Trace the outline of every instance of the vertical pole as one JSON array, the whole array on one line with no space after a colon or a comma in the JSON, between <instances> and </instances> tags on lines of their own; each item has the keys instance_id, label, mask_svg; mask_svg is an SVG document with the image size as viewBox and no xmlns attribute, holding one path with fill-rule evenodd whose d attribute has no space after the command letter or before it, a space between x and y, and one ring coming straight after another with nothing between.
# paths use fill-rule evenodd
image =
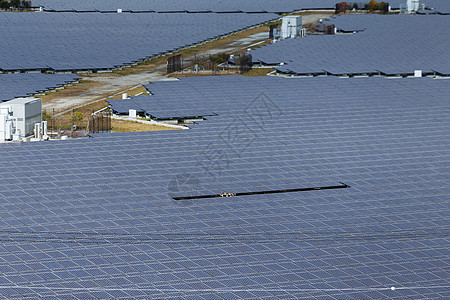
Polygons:
<instances>
[{"instance_id":1,"label":"vertical pole","mask_svg":"<svg viewBox=\"0 0 450 300\"><path fill-rule=\"evenodd\" d=\"M74 133L73 128L74 122L73 117L74 109L72 109L72 113L71 117L72 121L72 125L71 129L72 135L72 139L74 137Z\"/></svg>"},{"instance_id":2,"label":"vertical pole","mask_svg":"<svg viewBox=\"0 0 450 300\"><path fill-rule=\"evenodd\" d=\"M53 107L52 112L51 126L52 134L54 131L54 120L55 110Z\"/></svg>"}]
</instances>

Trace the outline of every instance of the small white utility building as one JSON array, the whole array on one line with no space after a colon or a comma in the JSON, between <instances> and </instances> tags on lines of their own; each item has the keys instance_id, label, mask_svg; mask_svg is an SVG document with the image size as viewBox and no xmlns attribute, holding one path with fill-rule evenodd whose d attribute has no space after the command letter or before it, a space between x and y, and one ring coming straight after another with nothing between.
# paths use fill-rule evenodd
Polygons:
<instances>
[{"instance_id":1,"label":"small white utility building","mask_svg":"<svg viewBox=\"0 0 450 300\"><path fill-rule=\"evenodd\" d=\"M419 10L419 0L407 0L406 4L407 8L407 10L409 13L414 12Z\"/></svg>"},{"instance_id":2,"label":"small white utility building","mask_svg":"<svg viewBox=\"0 0 450 300\"><path fill-rule=\"evenodd\" d=\"M35 134L35 124L37 123L41 124L42 120L42 99L38 98L19 98L5 102L0 103L0 143L9 140L19 140L23 138L31 136Z\"/></svg>"},{"instance_id":3,"label":"small white utility building","mask_svg":"<svg viewBox=\"0 0 450 300\"><path fill-rule=\"evenodd\" d=\"M290 38L295 38L295 37L300 35L302 27L302 16L286 16L282 18L281 35L282 40L283 39Z\"/></svg>"}]
</instances>

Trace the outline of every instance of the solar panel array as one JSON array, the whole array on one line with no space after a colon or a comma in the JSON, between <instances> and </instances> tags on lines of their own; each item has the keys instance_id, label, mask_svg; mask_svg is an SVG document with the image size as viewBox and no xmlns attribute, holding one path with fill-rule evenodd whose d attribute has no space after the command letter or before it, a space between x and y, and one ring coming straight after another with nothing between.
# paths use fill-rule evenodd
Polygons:
<instances>
[{"instance_id":1,"label":"solar panel array","mask_svg":"<svg viewBox=\"0 0 450 300\"><path fill-rule=\"evenodd\" d=\"M302 98L321 99L323 86L330 86L327 92L331 93L335 85L339 84L339 89L355 90L355 83L366 84L374 88L378 86L383 88L378 91L374 90L362 90L346 96L347 102L351 99L357 104L366 93L394 101L399 96L392 91L403 88L403 81L387 80L379 78L361 78L357 81L350 81L340 80L333 77L319 77L309 78L301 81L267 77L245 78L241 76L225 76L227 77L189 78L184 78L176 84L170 82L160 81L144 86L152 95L137 96L124 100L108 100L111 108L118 113L128 113L131 108L141 112L145 112L153 117L163 119L199 116L228 116L239 115L245 105L250 105L254 100L255 94L259 91L264 92L264 98L276 99L284 98L287 91L293 95L285 101L291 105L297 105L292 99L296 93ZM426 81L413 81L405 81L411 90L407 96L415 98L414 94L424 88L431 89L433 85L435 90L429 92L440 96L440 88L448 83L434 80ZM216 117L208 118L216 121ZM420 102L420 92L417 96ZM314 86L321 86L315 90ZM265 86L270 86L269 91Z\"/></svg>"},{"instance_id":2,"label":"solar panel array","mask_svg":"<svg viewBox=\"0 0 450 300\"><path fill-rule=\"evenodd\" d=\"M274 14L163 14L111 14L89 13L83 14L61 13L0 13L0 27L0 51L3 55L0 64L0 69L7 70L21 70L38 69L71 70L111 69L118 66L127 65L148 58L238 31L257 24L264 23L279 16Z\"/></svg>"},{"instance_id":3,"label":"solar panel array","mask_svg":"<svg viewBox=\"0 0 450 300\"><path fill-rule=\"evenodd\" d=\"M221 1L201 0L177 0L169 1L147 0L108 0L110 1L94 0L58 1L51 0L41 0L37 1L33 1L33 6L41 6L48 11L54 10L59 11L101 11L105 12L116 11L123 8L123 11L142 12L170 12L174 11L201 12L209 11L214 12L234 12L238 11L245 12L290 12L295 10L306 9L330 8L334 9L337 0L282 0L278 1L256 0L248 0L244 1L234 0Z\"/></svg>"},{"instance_id":4,"label":"solar panel array","mask_svg":"<svg viewBox=\"0 0 450 300\"><path fill-rule=\"evenodd\" d=\"M102 135L95 138L43 143L0 144L0 186L0 265L1 293L3 297L152 298L232 299L236 298L337 299L449 299L449 148L449 81L426 78L393 79L381 78L245 78L230 76L225 77L183 79L179 81L155 83L149 86L154 98L167 99L167 113L190 103L218 113L188 130ZM175 201L172 197L337 185L347 183L351 188L290 193Z\"/></svg>"},{"instance_id":5,"label":"solar panel array","mask_svg":"<svg viewBox=\"0 0 450 300\"><path fill-rule=\"evenodd\" d=\"M46 75L39 73L20 73L18 74L0 74L0 101L5 101L21 97L25 97L62 87L77 81L82 78L72 74L58 74Z\"/></svg>"},{"instance_id":6,"label":"solar panel array","mask_svg":"<svg viewBox=\"0 0 450 300\"><path fill-rule=\"evenodd\" d=\"M450 2L446 0L427 0L425 3L427 9L433 10L439 13L444 14L450 14Z\"/></svg>"},{"instance_id":7,"label":"solar panel array","mask_svg":"<svg viewBox=\"0 0 450 300\"><path fill-rule=\"evenodd\" d=\"M347 35L311 35L304 38L287 39L252 51L253 61L265 64L285 64L276 68L279 72L296 74L327 73L335 75L346 74L372 73L393 74L410 74L417 70L432 74L436 73L446 75L450 74L450 62L448 52L450 45L450 38L448 30L450 20L448 16L372 15L346 15L331 19L328 23L333 24L339 29L346 31L364 30L358 33Z\"/></svg>"},{"instance_id":8,"label":"solar panel array","mask_svg":"<svg viewBox=\"0 0 450 300\"><path fill-rule=\"evenodd\" d=\"M147 0L111 0L107 1L97 0L78 0L74 1L44 0L33 1L33 7L43 6L45 10L52 11L99 11L108 12L115 11L120 8L125 11L138 12L169 12L176 11L199 12L211 11L214 12L233 12L237 11L250 12L289 12L304 9L335 9L336 0L281 0L277 1L259 0L248 0L244 1L232 0L222 1L200 0L175 0L169 1ZM450 3L446 0L427 0L425 4L427 8L435 8L438 12L446 13L450 13ZM392 3L392 8L398 8L399 3Z\"/></svg>"}]
</instances>

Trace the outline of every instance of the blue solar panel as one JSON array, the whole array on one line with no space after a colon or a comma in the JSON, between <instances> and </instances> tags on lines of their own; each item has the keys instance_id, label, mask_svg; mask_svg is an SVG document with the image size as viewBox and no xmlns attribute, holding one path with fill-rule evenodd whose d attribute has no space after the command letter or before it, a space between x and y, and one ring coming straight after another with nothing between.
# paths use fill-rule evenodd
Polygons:
<instances>
[{"instance_id":1,"label":"blue solar panel","mask_svg":"<svg viewBox=\"0 0 450 300\"><path fill-rule=\"evenodd\" d=\"M393 79L381 78L250 78L228 76L207 78L186 78L173 82L156 82L147 86L154 96L163 99L167 114L186 104L218 113L188 130L112 134L86 139L38 143L0 144L0 241L1 294L5 297L63 297L217 298L405 298L440 299L448 297L449 206L448 202L449 110L447 81L428 78ZM341 182L351 187L342 189L176 201L171 195L194 195L205 192L303 187ZM184 97L175 91L186 91Z\"/></svg>"},{"instance_id":2,"label":"blue solar panel","mask_svg":"<svg viewBox=\"0 0 450 300\"><path fill-rule=\"evenodd\" d=\"M170 12L177 11L200 12L210 11L217 12L234 12L238 11L251 12L289 12L304 9L335 9L336 0L280 0L276 2L265 0L248 0L244 1L232 0L225 1L195 0L188 1L182 0L163 1L151 0L110 0L106 2L101 0L78 0L74 1L42 0L36 0L32 3L34 7L42 6L49 11L97 11L114 12L120 8L124 11L139 12ZM434 8L443 13L450 13L450 6L447 0L428 0L425 4L428 9ZM398 8L399 3L392 3L394 8Z\"/></svg>"},{"instance_id":3,"label":"blue solar panel","mask_svg":"<svg viewBox=\"0 0 450 300\"><path fill-rule=\"evenodd\" d=\"M55 89L68 84L78 81L81 77L71 74L64 74L50 75L27 73L21 74L0 74L0 88L1 92L0 96L0 100L5 101L21 97L26 97L46 91Z\"/></svg>"},{"instance_id":4,"label":"blue solar panel","mask_svg":"<svg viewBox=\"0 0 450 300\"><path fill-rule=\"evenodd\" d=\"M46 11L90 11L95 10L109 12L115 12L118 8L123 9L123 11L140 12L210 12L208 11L217 12L289 12L302 9L325 8L334 9L336 0L283 0L275 2L271 1L252 0L242 1L235 0L221 1L199 0L190 1L180 0L171 1L141 0L132 0L130 1L116 0L106 2L97 0L93 1L82 0L74 1L65 1L63 2L51 0L41 0L33 2L33 6L43 6Z\"/></svg>"},{"instance_id":5,"label":"blue solar panel","mask_svg":"<svg viewBox=\"0 0 450 300\"><path fill-rule=\"evenodd\" d=\"M278 18L276 14L130 14L112 14L90 13L77 14L67 13L0 13L0 22L5 25L0 28L0 38L3 42L0 46L0 52L4 54L0 63L0 69L9 70L51 69L61 71L104 69L112 69L120 66L129 65L142 60L225 35Z\"/></svg>"},{"instance_id":6,"label":"blue solar panel","mask_svg":"<svg viewBox=\"0 0 450 300\"><path fill-rule=\"evenodd\" d=\"M450 38L446 31L448 24L448 16L428 16L392 15L387 16L375 15L346 15L330 19L326 24L334 24L338 30L349 31L361 31L354 34L322 35L311 35L304 38L287 39L252 51L253 61L265 65L284 64L276 68L280 73L305 74L328 74L332 75L351 74L369 74L382 75L413 74L415 70L422 70L424 74L434 74L449 75L450 67L447 50L450 46Z\"/></svg>"}]
</instances>

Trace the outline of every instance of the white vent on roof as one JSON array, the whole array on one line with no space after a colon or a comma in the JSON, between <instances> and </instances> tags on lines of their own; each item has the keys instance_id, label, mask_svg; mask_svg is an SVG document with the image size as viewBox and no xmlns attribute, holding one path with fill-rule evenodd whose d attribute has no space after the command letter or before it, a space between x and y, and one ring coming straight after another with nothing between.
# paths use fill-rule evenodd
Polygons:
<instances>
[{"instance_id":1,"label":"white vent on roof","mask_svg":"<svg viewBox=\"0 0 450 300\"><path fill-rule=\"evenodd\" d=\"M41 124L41 131L42 139L47 140L49 139L48 134L48 122L46 121L42 121Z\"/></svg>"},{"instance_id":2,"label":"white vent on roof","mask_svg":"<svg viewBox=\"0 0 450 300\"><path fill-rule=\"evenodd\" d=\"M414 73L414 77L422 77L423 75L422 70L415 70Z\"/></svg>"},{"instance_id":3,"label":"white vent on roof","mask_svg":"<svg viewBox=\"0 0 450 300\"><path fill-rule=\"evenodd\" d=\"M42 138L41 133L41 123L36 123L34 126L34 138L40 140Z\"/></svg>"},{"instance_id":4,"label":"white vent on roof","mask_svg":"<svg viewBox=\"0 0 450 300\"><path fill-rule=\"evenodd\" d=\"M305 37L306 35L306 28L302 28L300 31L300 37Z\"/></svg>"},{"instance_id":5,"label":"white vent on roof","mask_svg":"<svg viewBox=\"0 0 450 300\"><path fill-rule=\"evenodd\" d=\"M122 13L124 11L121 9L117 9L117 13Z\"/></svg>"}]
</instances>

